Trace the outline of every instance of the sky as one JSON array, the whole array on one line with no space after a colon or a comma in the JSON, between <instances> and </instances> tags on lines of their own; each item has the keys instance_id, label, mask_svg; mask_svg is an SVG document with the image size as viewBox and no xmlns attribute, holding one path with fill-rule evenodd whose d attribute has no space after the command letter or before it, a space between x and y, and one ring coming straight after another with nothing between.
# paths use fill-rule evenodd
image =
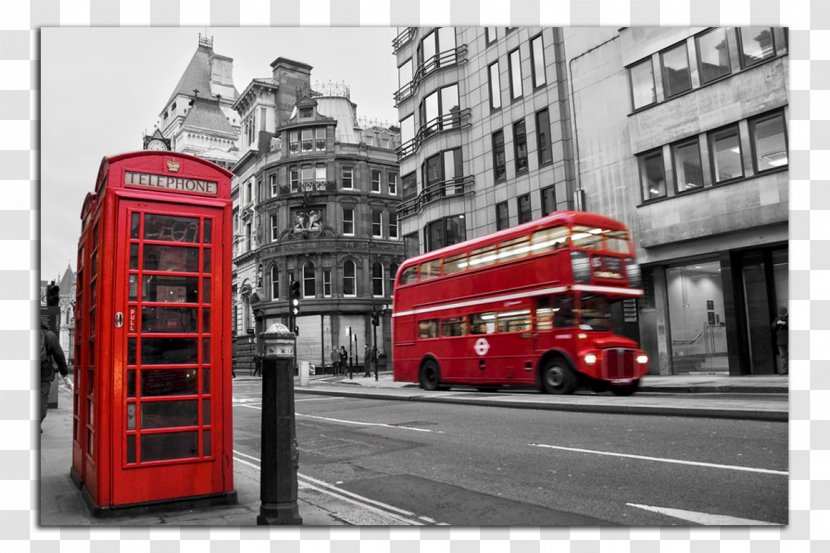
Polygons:
<instances>
[{"instance_id":1,"label":"sky","mask_svg":"<svg viewBox=\"0 0 830 553\"><path fill-rule=\"evenodd\" d=\"M144 133L150 133L198 46L199 33L213 38L213 52L233 59L233 81L240 94L254 77L271 77L270 63L281 56L312 65L311 81L345 82L351 87L351 101L357 104L357 115L397 125L393 94L397 88L397 67L391 44L398 31L389 27L371 27L173 28L81 28L42 28L41 33L41 197L41 280L57 280L69 266L76 270L77 246L80 233L80 211L87 193L92 192L102 157L142 149Z\"/></svg>"}]
</instances>

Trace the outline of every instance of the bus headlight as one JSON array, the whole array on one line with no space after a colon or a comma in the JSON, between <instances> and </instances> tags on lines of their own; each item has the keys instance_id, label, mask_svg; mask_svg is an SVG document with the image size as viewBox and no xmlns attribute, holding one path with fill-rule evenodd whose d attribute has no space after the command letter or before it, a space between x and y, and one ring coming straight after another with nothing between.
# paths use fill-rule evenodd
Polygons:
<instances>
[{"instance_id":1,"label":"bus headlight","mask_svg":"<svg viewBox=\"0 0 830 553\"><path fill-rule=\"evenodd\" d=\"M597 358L596 354L592 353L589 353L585 355L583 359L586 364L592 365L596 363L597 362Z\"/></svg>"},{"instance_id":2,"label":"bus headlight","mask_svg":"<svg viewBox=\"0 0 830 553\"><path fill-rule=\"evenodd\" d=\"M637 355L636 360L637 364L644 364L648 363L648 356L644 354Z\"/></svg>"}]
</instances>

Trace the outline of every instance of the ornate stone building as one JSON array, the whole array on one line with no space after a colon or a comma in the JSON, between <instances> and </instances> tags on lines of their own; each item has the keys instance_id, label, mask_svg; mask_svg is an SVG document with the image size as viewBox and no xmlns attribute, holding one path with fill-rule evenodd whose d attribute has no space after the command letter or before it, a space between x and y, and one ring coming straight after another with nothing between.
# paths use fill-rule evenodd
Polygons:
<instances>
[{"instance_id":1,"label":"ornate stone building","mask_svg":"<svg viewBox=\"0 0 830 553\"><path fill-rule=\"evenodd\" d=\"M237 334L235 353L236 371L251 369L255 332L275 322L286 322L290 282L300 281L302 295L296 358L318 366L329 364L332 347L350 346L363 362L364 348L376 339L381 354L390 352L391 283L404 254L395 212L399 204L399 174L395 150L400 144L398 129L375 126L361 128L346 85L310 85L311 66L280 57L272 63L273 77L253 79L234 105L242 120L242 156L233 168L235 204L234 292L236 305L234 324ZM370 323L373 310L381 313L377 329Z\"/></svg>"}]
</instances>

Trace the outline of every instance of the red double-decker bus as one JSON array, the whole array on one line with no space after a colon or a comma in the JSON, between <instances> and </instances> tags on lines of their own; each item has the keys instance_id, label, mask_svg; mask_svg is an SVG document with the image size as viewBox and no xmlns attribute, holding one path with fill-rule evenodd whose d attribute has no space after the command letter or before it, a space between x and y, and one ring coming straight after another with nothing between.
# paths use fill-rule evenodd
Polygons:
<instances>
[{"instance_id":1,"label":"red double-decker bus","mask_svg":"<svg viewBox=\"0 0 830 553\"><path fill-rule=\"evenodd\" d=\"M424 389L433 390L453 384L472 385L484 389L506 386L536 386L549 393L569 394L579 385L626 395L636 392L641 378L648 370L648 358L635 341L613 333L611 313L613 303L641 295L639 271L629 230L622 223L601 215L560 210L543 218L406 260L397 271L394 293L393 326L394 381L419 382Z\"/></svg>"}]
</instances>

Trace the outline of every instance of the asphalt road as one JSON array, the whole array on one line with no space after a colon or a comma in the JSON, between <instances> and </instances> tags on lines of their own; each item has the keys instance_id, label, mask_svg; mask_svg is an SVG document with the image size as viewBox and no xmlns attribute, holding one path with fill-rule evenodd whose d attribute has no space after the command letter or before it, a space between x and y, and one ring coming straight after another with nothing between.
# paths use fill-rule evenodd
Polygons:
<instances>
[{"instance_id":1,"label":"asphalt road","mask_svg":"<svg viewBox=\"0 0 830 553\"><path fill-rule=\"evenodd\" d=\"M788 440L786 423L636 415L610 415L319 396L296 392L295 399L297 436L300 452L300 480L323 490L334 490L352 501L401 516L401 523L448 524L459 526L628 526L761 524L786 524L788 520ZM252 381L234 384L235 449L247 458L259 457L260 382Z\"/></svg>"}]
</instances>

